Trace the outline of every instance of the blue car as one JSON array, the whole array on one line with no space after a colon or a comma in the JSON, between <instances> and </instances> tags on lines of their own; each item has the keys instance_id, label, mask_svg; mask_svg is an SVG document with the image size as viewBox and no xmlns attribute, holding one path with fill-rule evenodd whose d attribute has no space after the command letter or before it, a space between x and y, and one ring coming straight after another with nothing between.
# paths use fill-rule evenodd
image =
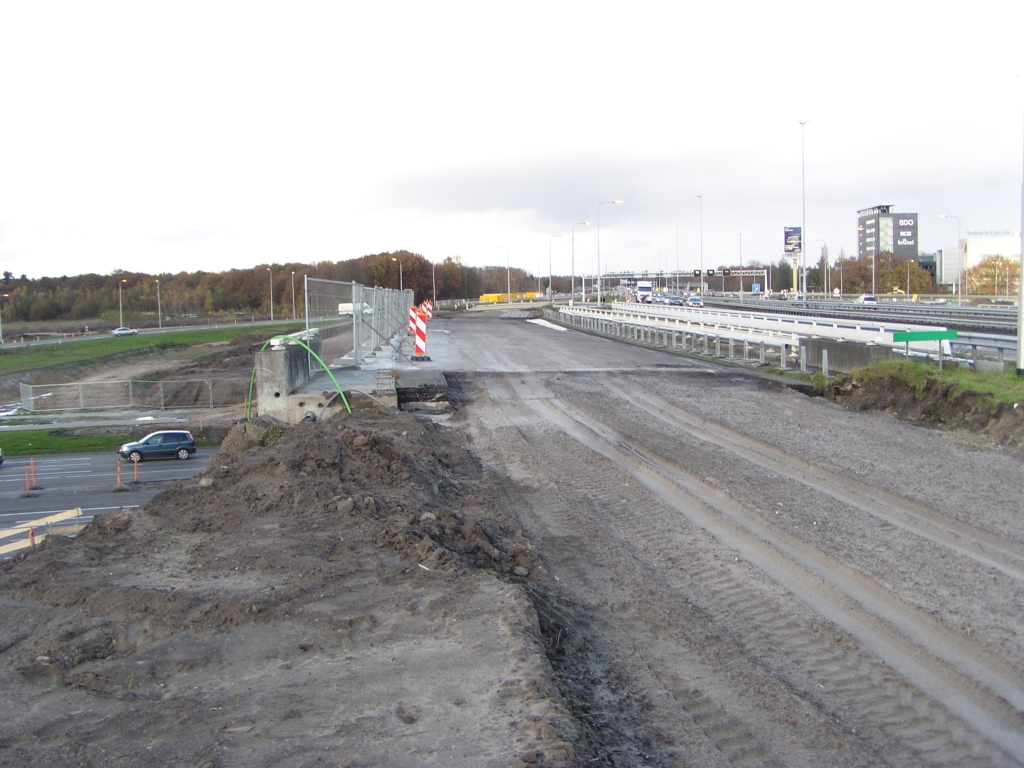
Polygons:
<instances>
[{"instance_id":1,"label":"blue car","mask_svg":"<svg viewBox=\"0 0 1024 768\"><path fill-rule=\"evenodd\" d=\"M176 458L183 460L189 459L197 450L193 437L188 431L160 431L152 433L138 441L122 445L118 452L120 457L136 463L145 459Z\"/></svg>"}]
</instances>

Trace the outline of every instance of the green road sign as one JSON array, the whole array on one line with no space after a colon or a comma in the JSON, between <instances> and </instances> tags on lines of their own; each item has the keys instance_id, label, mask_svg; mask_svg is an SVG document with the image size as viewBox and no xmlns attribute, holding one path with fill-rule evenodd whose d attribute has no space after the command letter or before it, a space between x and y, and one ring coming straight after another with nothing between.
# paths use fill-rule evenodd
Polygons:
<instances>
[{"instance_id":1,"label":"green road sign","mask_svg":"<svg viewBox=\"0 0 1024 768\"><path fill-rule=\"evenodd\" d=\"M893 342L937 341L946 340L954 340L958 338L956 330L937 330L933 331L925 331L893 332Z\"/></svg>"}]
</instances>

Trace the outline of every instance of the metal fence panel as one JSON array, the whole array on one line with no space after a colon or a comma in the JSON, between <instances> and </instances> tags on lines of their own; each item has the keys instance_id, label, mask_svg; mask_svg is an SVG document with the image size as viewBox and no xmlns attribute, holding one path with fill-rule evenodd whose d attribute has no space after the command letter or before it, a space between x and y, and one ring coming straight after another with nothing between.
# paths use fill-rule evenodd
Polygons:
<instances>
[{"instance_id":1,"label":"metal fence panel","mask_svg":"<svg viewBox=\"0 0 1024 768\"><path fill-rule=\"evenodd\" d=\"M323 280L306 277L306 329L318 331L323 344L322 358L328 364L345 364L360 365L367 356L387 343L406 327L409 307L415 298L412 290L399 291L382 288L368 288L357 283ZM310 372L315 373L321 366L311 359Z\"/></svg>"},{"instance_id":2,"label":"metal fence panel","mask_svg":"<svg viewBox=\"0 0 1024 768\"><path fill-rule=\"evenodd\" d=\"M244 401L248 393L249 379L234 378L226 379L152 381L148 380L132 380L40 385L21 384L22 407L29 412L45 412L75 410L130 408L153 409L213 408L233 405Z\"/></svg>"}]
</instances>

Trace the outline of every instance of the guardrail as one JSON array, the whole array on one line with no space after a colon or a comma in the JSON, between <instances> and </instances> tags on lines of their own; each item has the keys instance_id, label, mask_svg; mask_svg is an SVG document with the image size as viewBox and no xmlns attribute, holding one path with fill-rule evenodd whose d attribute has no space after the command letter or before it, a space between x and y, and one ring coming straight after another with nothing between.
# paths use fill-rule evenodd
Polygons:
<instances>
[{"instance_id":1,"label":"guardrail","mask_svg":"<svg viewBox=\"0 0 1024 768\"><path fill-rule=\"evenodd\" d=\"M778 338L788 338L790 346L799 346L799 338L819 337L840 341L849 341L904 350L904 345L893 342L892 334L896 332L946 330L939 327L887 321L861 322L825 317L784 315L771 312L762 307L741 310L712 307L699 308L617 302L604 309L581 307L564 308L563 312L641 324L674 328L698 329L728 338L772 341ZM922 341L911 346L910 352L917 355L952 355L949 341Z\"/></svg>"},{"instance_id":2,"label":"guardrail","mask_svg":"<svg viewBox=\"0 0 1024 768\"><path fill-rule=\"evenodd\" d=\"M746 308L791 315L802 315L821 313L858 320L868 320L873 319L877 322L908 322L916 324L935 324L952 326L958 330L996 331L1014 333L1017 327L1017 313L1015 307L1003 306L961 306L946 304L931 304L923 302L883 300L876 305L866 305L851 301L812 298L805 302L754 299L741 302L737 299L709 296L704 299L709 304L731 309Z\"/></svg>"},{"instance_id":3,"label":"guardrail","mask_svg":"<svg viewBox=\"0 0 1024 768\"><path fill-rule=\"evenodd\" d=\"M776 360L779 368L787 369L790 355L799 347L799 337L792 334L777 334L754 337L744 332L736 333L720 328L713 329L697 324L656 324L632 320L622 317L609 317L607 310L579 308L544 311L545 318L567 325L603 335L628 339L635 342L708 355L713 354L718 357L737 358L736 345L742 344L742 360L749 362L752 349L757 351L758 363L768 365L769 359ZM801 368L806 370L806 359L801 356Z\"/></svg>"},{"instance_id":4,"label":"guardrail","mask_svg":"<svg viewBox=\"0 0 1024 768\"><path fill-rule=\"evenodd\" d=\"M36 547L49 536L56 534L64 535L76 534L94 518L82 514L82 509L78 507L4 529L0 529L0 541L11 539L16 540L0 545L0 557L5 559L22 550Z\"/></svg>"}]
</instances>

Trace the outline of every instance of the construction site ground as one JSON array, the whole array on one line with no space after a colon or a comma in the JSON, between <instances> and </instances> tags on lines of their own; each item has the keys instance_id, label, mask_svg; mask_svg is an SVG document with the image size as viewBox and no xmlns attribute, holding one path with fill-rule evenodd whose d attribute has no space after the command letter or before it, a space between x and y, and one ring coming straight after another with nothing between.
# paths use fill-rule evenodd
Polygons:
<instances>
[{"instance_id":1,"label":"construction site ground","mask_svg":"<svg viewBox=\"0 0 1024 768\"><path fill-rule=\"evenodd\" d=\"M849 386L832 400L798 393L772 377L530 322L527 313L508 311L437 316L430 326L426 370L444 371L456 410L434 418L367 407L347 417L289 427L259 420L233 428L205 474L167 489L137 511L102 515L75 540L55 537L0 568L0 766L70 766L1006 766L1024 761L1024 527L1019 504L1024 483L1019 410L1002 413L998 429L943 411L931 418L971 429L938 429L918 400ZM902 409L913 422L863 406Z\"/></svg>"}]
</instances>

